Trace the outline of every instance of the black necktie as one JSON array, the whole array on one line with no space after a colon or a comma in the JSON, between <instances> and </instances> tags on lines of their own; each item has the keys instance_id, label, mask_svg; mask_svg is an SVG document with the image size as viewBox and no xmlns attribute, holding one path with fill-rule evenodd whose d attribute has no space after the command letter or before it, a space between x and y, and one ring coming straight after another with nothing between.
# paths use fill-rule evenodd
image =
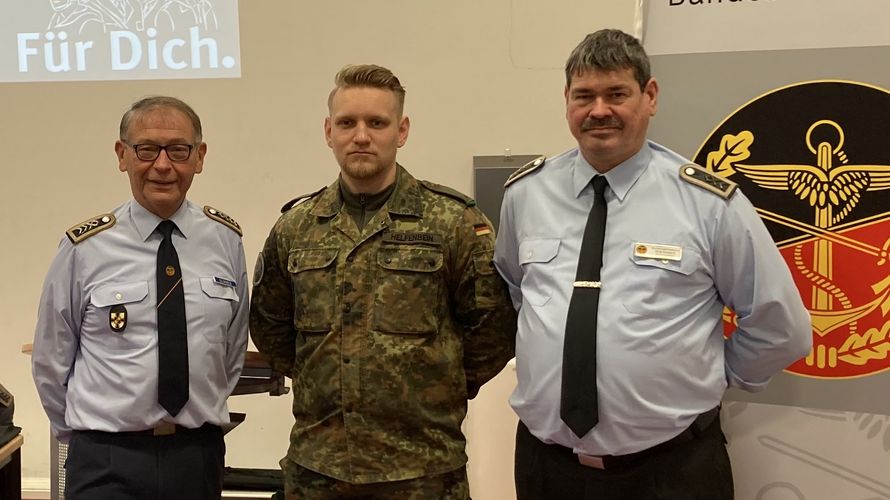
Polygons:
<instances>
[{"instance_id":1,"label":"black necktie","mask_svg":"<svg viewBox=\"0 0 890 500\"><path fill-rule=\"evenodd\" d=\"M158 225L157 230L164 237L158 249L157 260L157 290L158 354L158 402L172 416L176 416L189 398L189 380L187 334L184 291L183 293L182 272L177 254L172 241L172 233L176 225L172 221L164 220Z\"/></svg>"},{"instance_id":2,"label":"black necktie","mask_svg":"<svg viewBox=\"0 0 890 500\"><path fill-rule=\"evenodd\" d=\"M579 437L583 437L598 423L598 411L596 377L596 330L602 256L607 210L604 194L608 184L604 176L598 175L593 180L595 198L584 231L575 281L567 318L564 342L560 415L563 421Z\"/></svg>"}]
</instances>

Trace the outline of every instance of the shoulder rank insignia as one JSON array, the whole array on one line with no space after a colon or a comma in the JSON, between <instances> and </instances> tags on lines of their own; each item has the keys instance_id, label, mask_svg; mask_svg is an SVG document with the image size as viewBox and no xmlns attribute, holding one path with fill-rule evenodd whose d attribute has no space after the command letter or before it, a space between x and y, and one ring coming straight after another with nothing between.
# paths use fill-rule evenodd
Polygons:
<instances>
[{"instance_id":1,"label":"shoulder rank insignia","mask_svg":"<svg viewBox=\"0 0 890 500\"><path fill-rule=\"evenodd\" d=\"M210 218L230 228L240 236L244 236L240 226L232 217L212 207L204 205L203 209L204 213Z\"/></svg>"},{"instance_id":2,"label":"shoulder rank insignia","mask_svg":"<svg viewBox=\"0 0 890 500\"><path fill-rule=\"evenodd\" d=\"M102 231L111 227L115 224L117 218L112 214L108 213L92 218L72 227L65 232L72 243L76 244Z\"/></svg>"},{"instance_id":3,"label":"shoulder rank insignia","mask_svg":"<svg viewBox=\"0 0 890 500\"><path fill-rule=\"evenodd\" d=\"M736 183L725 178L717 175L695 164L686 164L681 166L679 172L682 179L690 183L713 193L724 199L729 199L738 187Z\"/></svg>"},{"instance_id":4,"label":"shoulder rank insignia","mask_svg":"<svg viewBox=\"0 0 890 500\"><path fill-rule=\"evenodd\" d=\"M292 208L314 197L326 189L328 188L326 186L314 192L307 194L302 195L292 199L281 207L280 212L284 213L288 211Z\"/></svg>"},{"instance_id":5,"label":"shoulder rank insignia","mask_svg":"<svg viewBox=\"0 0 890 500\"><path fill-rule=\"evenodd\" d=\"M505 188L525 176L540 168L545 163L546 157L541 156L521 167L512 173L504 183Z\"/></svg>"},{"instance_id":6,"label":"shoulder rank insignia","mask_svg":"<svg viewBox=\"0 0 890 500\"><path fill-rule=\"evenodd\" d=\"M454 189L428 181L423 180L419 183L430 191L449 197L463 203L468 207L472 207L476 206L476 201L473 199Z\"/></svg>"}]
</instances>

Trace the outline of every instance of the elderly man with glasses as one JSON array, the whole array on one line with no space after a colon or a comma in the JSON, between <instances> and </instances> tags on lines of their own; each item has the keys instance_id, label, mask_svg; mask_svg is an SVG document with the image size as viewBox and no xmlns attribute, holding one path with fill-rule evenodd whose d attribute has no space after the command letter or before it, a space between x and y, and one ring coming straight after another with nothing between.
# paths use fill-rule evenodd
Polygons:
<instances>
[{"instance_id":1,"label":"elderly man with glasses","mask_svg":"<svg viewBox=\"0 0 890 500\"><path fill-rule=\"evenodd\" d=\"M33 353L33 377L54 434L68 446L65 499L220 499L225 449L221 426L229 422L226 400L240 376L247 339L248 291L240 226L230 217L210 206L200 208L185 198L195 174L201 173L207 149L197 114L185 103L172 97L150 97L136 102L123 116L115 148L120 170L128 175L133 198L115 210L71 227L63 238L46 278L40 301Z\"/></svg>"}]
</instances>

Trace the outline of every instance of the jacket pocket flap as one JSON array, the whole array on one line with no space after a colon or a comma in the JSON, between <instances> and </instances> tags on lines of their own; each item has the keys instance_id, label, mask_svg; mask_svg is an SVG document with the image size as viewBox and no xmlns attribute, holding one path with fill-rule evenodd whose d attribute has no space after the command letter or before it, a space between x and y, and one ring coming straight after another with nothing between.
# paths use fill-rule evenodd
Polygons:
<instances>
[{"instance_id":1,"label":"jacket pocket flap","mask_svg":"<svg viewBox=\"0 0 890 500\"><path fill-rule=\"evenodd\" d=\"M118 304L123 304L141 301L148 295L148 283L144 281L140 282L122 283L103 285L97 288L92 292L90 300L92 304L97 307L105 307Z\"/></svg>"},{"instance_id":2,"label":"jacket pocket flap","mask_svg":"<svg viewBox=\"0 0 890 500\"><path fill-rule=\"evenodd\" d=\"M298 273L309 270L325 268L329 266L336 260L339 250L336 248L313 248L311 249L296 249L290 252L288 258L288 271L291 273Z\"/></svg>"},{"instance_id":3,"label":"jacket pocket flap","mask_svg":"<svg viewBox=\"0 0 890 500\"><path fill-rule=\"evenodd\" d=\"M560 240L556 238L541 238L537 239L531 239L519 242L519 261L520 265L532 263L545 263L551 261L557 255L560 244Z\"/></svg>"},{"instance_id":4,"label":"jacket pocket flap","mask_svg":"<svg viewBox=\"0 0 890 500\"><path fill-rule=\"evenodd\" d=\"M378 265L388 270L401 271L424 272L436 272L443 266L444 258L443 252L439 249L423 248L381 248L378 252L377 257Z\"/></svg>"}]
</instances>

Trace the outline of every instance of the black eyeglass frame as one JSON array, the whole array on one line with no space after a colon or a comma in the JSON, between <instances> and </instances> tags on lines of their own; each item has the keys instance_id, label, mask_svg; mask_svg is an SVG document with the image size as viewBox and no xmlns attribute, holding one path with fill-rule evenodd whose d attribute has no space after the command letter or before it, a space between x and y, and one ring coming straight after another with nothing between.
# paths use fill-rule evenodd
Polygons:
<instances>
[{"instance_id":1,"label":"black eyeglass frame","mask_svg":"<svg viewBox=\"0 0 890 500\"><path fill-rule=\"evenodd\" d=\"M131 144L125 141L120 141L132 148L137 158L142 161L155 161L160 155L161 151L164 151L170 161L180 163L187 162L191 157L191 155L196 145L192 144L170 144L166 145L150 144ZM187 153L185 157L181 159L172 157L169 148L176 148L187 147ZM175 152L173 156L178 156ZM154 151L155 147L158 150Z\"/></svg>"}]
</instances>

